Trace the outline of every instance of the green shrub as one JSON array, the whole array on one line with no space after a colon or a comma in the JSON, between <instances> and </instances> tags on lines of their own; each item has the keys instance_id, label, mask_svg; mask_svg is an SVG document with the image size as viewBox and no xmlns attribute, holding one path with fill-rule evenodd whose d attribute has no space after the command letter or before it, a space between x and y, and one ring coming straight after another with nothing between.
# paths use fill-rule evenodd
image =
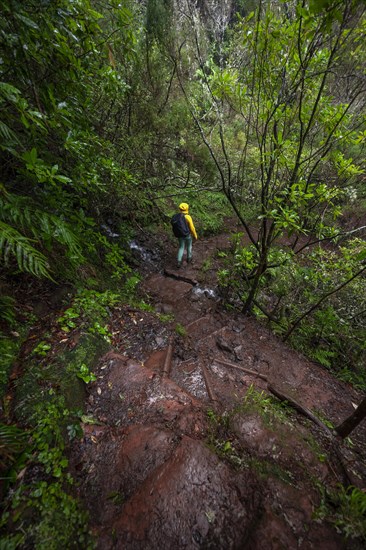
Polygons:
<instances>
[{"instance_id":1,"label":"green shrub","mask_svg":"<svg viewBox=\"0 0 366 550\"><path fill-rule=\"evenodd\" d=\"M326 520L331 523L344 535L346 539L356 539L365 543L366 541L366 493L358 488L352 486L344 487L340 485L337 492L325 493L321 507L316 512L315 517Z\"/></svg>"}]
</instances>

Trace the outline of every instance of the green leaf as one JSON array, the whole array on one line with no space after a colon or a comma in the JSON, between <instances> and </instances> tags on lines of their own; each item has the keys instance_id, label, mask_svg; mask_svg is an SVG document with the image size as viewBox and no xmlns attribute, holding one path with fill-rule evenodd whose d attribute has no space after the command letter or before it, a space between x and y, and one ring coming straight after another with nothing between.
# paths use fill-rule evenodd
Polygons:
<instances>
[{"instance_id":1,"label":"green leaf","mask_svg":"<svg viewBox=\"0 0 366 550\"><path fill-rule=\"evenodd\" d=\"M366 259L366 250L361 251L356 257L357 262L358 261L362 261L362 260Z\"/></svg>"},{"instance_id":2,"label":"green leaf","mask_svg":"<svg viewBox=\"0 0 366 550\"><path fill-rule=\"evenodd\" d=\"M83 423L85 424L98 425L102 425L102 423L91 416L89 415L82 415L80 418Z\"/></svg>"},{"instance_id":3,"label":"green leaf","mask_svg":"<svg viewBox=\"0 0 366 550\"><path fill-rule=\"evenodd\" d=\"M39 30L39 26L32 20L28 17L27 17L22 14L15 12L14 13L14 17L19 20L21 21L27 26L34 29Z\"/></svg>"},{"instance_id":4,"label":"green leaf","mask_svg":"<svg viewBox=\"0 0 366 550\"><path fill-rule=\"evenodd\" d=\"M51 279L49 271L49 265L46 257L31 245L31 241L26 237L10 226L0 221L0 260L2 258L5 265L7 265L11 256L16 259L19 269L33 274L38 277L46 277Z\"/></svg>"},{"instance_id":5,"label":"green leaf","mask_svg":"<svg viewBox=\"0 0 366 550\"><path fill-rule=\"evenodd\" d=\"M18 100L18 99L21 94L20 90L12 85L9 84L4 82L0 82L0 94L8 101L14 102Z\"/></svg>"}]
</instances>

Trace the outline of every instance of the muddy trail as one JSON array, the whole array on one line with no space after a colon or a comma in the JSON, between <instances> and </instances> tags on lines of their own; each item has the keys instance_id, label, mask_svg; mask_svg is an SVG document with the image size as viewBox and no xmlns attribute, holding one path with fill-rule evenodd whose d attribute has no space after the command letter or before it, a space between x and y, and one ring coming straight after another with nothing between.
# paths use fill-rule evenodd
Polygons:
<instances>
[{"instance_id":1,"label":"muddy trail","mask_svg":"<svg viewBox=\"0 0 366 550\"><path fill-rule=\"evenodd\" d=\"M122 307L115 310L112 319L113 347L100 361L96 369L97 381L89 385L83 439L73 448L71 461L80 496L90 513L92 527L99 549L260 549L305 548L324 549L359 548L357 541L342 538L332 523L321 519L318 512L325 497L324 488L336 489L339 483L365 486L364 446L366 426L362 425L352 434L353 448L335 440L321 427L290 407L283 407L273 394L286 395L316 415L336 425L352 412L360 397L356 391L285 345L265 327L252 318L225 311L219 298L215 276L217 251L230 247L230 235L198 240L194 245L194 263L175 271L175 250L171 241L164 242L161 260L146 251L152 243L134 244L137 261L143 259L141 293L149 296L155 308L154 313Z\"/></svg>"}]
</instances>

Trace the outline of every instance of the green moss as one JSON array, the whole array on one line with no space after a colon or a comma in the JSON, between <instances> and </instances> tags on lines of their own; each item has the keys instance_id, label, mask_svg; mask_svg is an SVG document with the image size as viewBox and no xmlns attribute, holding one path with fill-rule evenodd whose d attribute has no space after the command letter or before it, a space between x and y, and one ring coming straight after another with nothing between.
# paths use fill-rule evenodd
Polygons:
<instances>
[{"instance_id":1,"label":"green moss","mask_svg":"<svg viewBox=\"0 0 366 550\"><path fill-rule=\"evenodd\" d=\"M15 403L16 415L19 420L26 422L32 417L35 406L41 401L47 402L55 392L64 396L66 408L83 410L85 398L85 383L77 375L82 365L86 365L92 373L100 357L109 349L109 345L102 336L86 333L81 337L77 346L72 350L68 350L60 354L51 362L38 362L33 359L26 365L23 376L18 381L16 387L16 398Z\"/></svg>"},{"instance_id":2,"label":"green moss","mask_svg":"<svg viewBox=\"0 0 366 550\"><path fill-rule=\"evenodd\" d=\"M296 486L296 480L291 472L280 467L276 462L267 460L266 459L250 458L247 463L249 468L255 471L261 479L265 480L269 478L273 477L282 481L290 485Z\"/></svg>"}]
</instances>

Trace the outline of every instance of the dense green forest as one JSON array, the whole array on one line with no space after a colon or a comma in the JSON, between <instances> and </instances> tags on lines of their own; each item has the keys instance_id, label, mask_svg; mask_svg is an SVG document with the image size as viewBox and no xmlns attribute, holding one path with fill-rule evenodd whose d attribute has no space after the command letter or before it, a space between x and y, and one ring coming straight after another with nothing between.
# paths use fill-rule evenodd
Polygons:
<instances>
[{"instance_id":1,"label":"dense green forest","mask_svg":"<svg viewBox=\"0 0 366 550\"><path fill-rule=\"evenodd\" d=\"M69 433L77 431L77 420L66 407L60 390L59 400L25 400L14 414L13 405L7 398L12 369L27 335L38 319L24 307L25 297L66 286L74 303L58 322L68 329L82 318L88 332L107 337L103 314L118 301L133 302L139 277L131 258L129 243L140 229L156 235L170 231L169 219L182 199L189 203L199 223L199 237L224 231L225 219L234 218L238 228L218 275L225 307L265 320L279 337L361 391L366 391L366 176L366 6L363 0L293 0L287 1L241 0L223 3L215 21L205 18L204 3L167 0L2 0L0 26L0 134L1 138L0 225L0 386L2 421L0 425L0 466L6 474L1 497L9 496L1 524L5 549L17 548L30 539L37 548L67 547L75 535L81 548L92 547L85 518L71 494L72 479L67 479L61 418L65 418ZM22 468L33 459L53 476L52 482L39 481L30 489L20 485ZM55 547L42 542L66 517L70 519ZM22 512L33 507L41 517L38 527L30 527ZM46 356L49 346L46 336L35 345L34 361ZM67 374L89 382L91 374L87 369ZM31 384L26 376L21 396Z\"/></svg>"}]
</instances>

